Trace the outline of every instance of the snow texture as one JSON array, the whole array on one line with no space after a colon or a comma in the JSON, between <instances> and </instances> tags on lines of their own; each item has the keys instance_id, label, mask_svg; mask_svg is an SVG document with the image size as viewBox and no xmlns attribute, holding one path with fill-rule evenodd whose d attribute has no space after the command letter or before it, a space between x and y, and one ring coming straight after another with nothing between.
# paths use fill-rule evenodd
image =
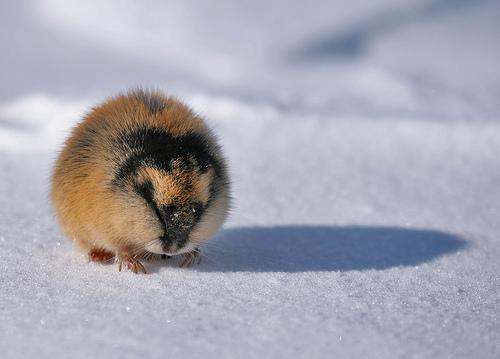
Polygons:
<instances>
[{"instance_id":1,"label":"snow texture","mask_svg":"<svg viewBox=\"0 0 500 359\"><path fill-rule=\"evenodd\" d=\"M500 4L496 1L437 0L315 1L310 3L285 1L149 2L44 0L0 3L0 79L0 358L18 358L489 358L500 358L500 44ZM116 266L92 264L58 231L48 198L51 168L62 142L81 115L108 95L139 85L158 87L182 98L200 112L218 135L229 159L235 209L222 231L207 245L202 264L190 269L179 269L174 261L147 265L150 274L118 273Z\"/></svg>"}]
</instances>

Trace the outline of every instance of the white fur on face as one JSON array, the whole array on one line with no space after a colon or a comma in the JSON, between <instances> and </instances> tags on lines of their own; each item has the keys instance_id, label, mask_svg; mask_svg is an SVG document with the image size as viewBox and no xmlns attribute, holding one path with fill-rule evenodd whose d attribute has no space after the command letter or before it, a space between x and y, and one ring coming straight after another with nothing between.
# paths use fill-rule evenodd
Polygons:
<instances>
[{"instance_id":1,"label":"white fur on face","mask_svg":"<svg viewBox=\"0 0 500 359\"><path fill-rule=\"evenodd\" d=\"M145 247L146 250L153 253L159 254L163 254L171 256L190 252L195 249L194 248L194 244L190 243L187 243L186 246L174 252L167 252L163 251L162 240L158 239L148 243Z\"/></svg>"},{"instance_id":2,"label":"white fur on face","mask_svg":"<svg viewBox=\"0 0 500 359\"><path fill-rule=\"evenodd\" d=\"M145 249L149 252L155 253L158 254L166 254L163 252L161 240L158 240L160 239L149 242L145 247Z\"/></svg>"}]
</instances>

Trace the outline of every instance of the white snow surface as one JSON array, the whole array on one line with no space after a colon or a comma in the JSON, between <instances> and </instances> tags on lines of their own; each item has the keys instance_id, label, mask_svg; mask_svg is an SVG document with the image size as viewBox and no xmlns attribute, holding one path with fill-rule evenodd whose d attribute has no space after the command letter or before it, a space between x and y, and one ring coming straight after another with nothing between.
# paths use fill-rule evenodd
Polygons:
<instances>
[{"instance_id":1,"label":"white snow surface","mask_svg":"<svg viewBox=\"0 0 500 359\"><path fill-rule=\"evenodd\" d=\"M495 1L438 0L312 1L193 2L71 1L47 0L0 3L0 79L0 358L500 358L500 86L500 5ZM57 229L48 195L51 169L62 142L84 113L108 96L138 85L160 88L183 99L204 116L219 138L229 160L234 199L232 213L224 228L206 245L201 265L188 269L179 269L175 261L147 264L148 276L118 271L115 265L93 265Z\"/></svg>"}]
</instances>

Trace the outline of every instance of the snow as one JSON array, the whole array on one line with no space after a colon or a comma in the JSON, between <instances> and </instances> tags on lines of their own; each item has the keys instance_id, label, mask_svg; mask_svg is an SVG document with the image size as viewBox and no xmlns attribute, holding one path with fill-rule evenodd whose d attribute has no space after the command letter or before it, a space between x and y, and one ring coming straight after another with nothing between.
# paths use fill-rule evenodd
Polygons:
<instances>
[{"instance_id":1,"label":"snow","mask_svg":"<svg viewBox=\"0 0 500 359\"><path fill-rule=\"evenodd\" d=\"M500 122L499 118L500 74L499 60L500 7L496 1L396 0L303 3L290 1L238 3L222 1L208 5L192 1L152 2L141 8L135 2L45 1L1 3L0 72L0 351L2 358L174 357L197 358L495 358L500 356ZM48 194L51 167L62 142L82 114L110 94L138 85L159 87L182 98L203 115L218 134L229 159L235 209L223 230L207 245L201 265L190 269L177 268L175 261L147 265L150 274L118 273L115 265L93 265L59 232L51 210Z\"/></svg>"}]
</instances>

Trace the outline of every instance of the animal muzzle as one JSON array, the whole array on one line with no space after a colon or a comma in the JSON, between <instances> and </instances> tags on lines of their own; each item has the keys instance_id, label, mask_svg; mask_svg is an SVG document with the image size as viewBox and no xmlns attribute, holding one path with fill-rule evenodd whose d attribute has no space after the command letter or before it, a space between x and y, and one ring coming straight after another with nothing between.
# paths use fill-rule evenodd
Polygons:
<instances>
[{"instance_id":1,"label":"animal muzzle","mask_svg":"<svg viewBox=\"0 0 500 359\"><path fill-rule=\"evenodd\" d=\"M160 239L162 244L162 248L165 253L174 253L178 251L183 248L187 244L189 236L189 229L191 228L190 225L187 229L176 227L175 229L167 227L167 231Z\"/></svg>"}]
</instances>

